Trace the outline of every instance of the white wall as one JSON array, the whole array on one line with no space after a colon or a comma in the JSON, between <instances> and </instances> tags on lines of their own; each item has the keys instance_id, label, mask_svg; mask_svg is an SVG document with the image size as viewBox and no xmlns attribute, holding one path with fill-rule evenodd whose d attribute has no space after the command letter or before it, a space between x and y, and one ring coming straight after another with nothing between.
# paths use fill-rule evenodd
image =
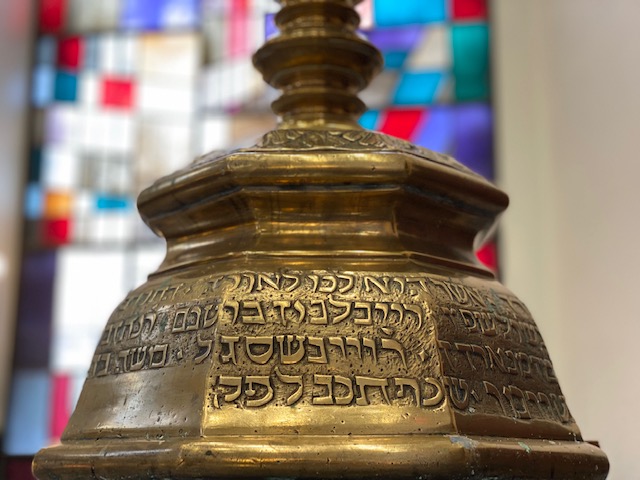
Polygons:
<instances>
[{"instance_id":1,"label":"white wall","mask_svg":"<svg viewBox=\"0 0 640 480\"><path fill-rule=\"evenodd\" d=\"M640 0L495 0L493 4L494 36L494 82L497 108L499 183L511 196L512 204L502 223L505 283L528 304L544 336L570 407L586 439L598 439L612 463L609 480L640 479L636 440L640 439L640 308L640 81Z\"/></svg>"}]
</instances>

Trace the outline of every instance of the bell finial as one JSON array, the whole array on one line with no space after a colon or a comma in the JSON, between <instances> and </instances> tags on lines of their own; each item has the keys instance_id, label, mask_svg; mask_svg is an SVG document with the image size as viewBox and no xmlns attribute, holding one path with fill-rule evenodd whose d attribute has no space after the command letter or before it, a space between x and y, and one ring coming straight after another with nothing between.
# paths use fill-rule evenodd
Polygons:
<instances>
[{"instance_id":1,"label":"bell finial","mask_svg":"<svg viewBox=\"0 0 640 480\"><path fill-rule=\"evenodd\" d=\"M365 110L365 105L357 96L358 92L367 86L374 75L381 69L383 61L380 53L375 47L357 33L360 18L354 7L360 0L281 0L282 8L276 16L276 22L281 34L269 40L253 57L254 64L270 85L283 91L283 95L272 104L272 109L282 120L281 127L332 126L358 128L357 119Z\"/></svg>"}]
</instances>

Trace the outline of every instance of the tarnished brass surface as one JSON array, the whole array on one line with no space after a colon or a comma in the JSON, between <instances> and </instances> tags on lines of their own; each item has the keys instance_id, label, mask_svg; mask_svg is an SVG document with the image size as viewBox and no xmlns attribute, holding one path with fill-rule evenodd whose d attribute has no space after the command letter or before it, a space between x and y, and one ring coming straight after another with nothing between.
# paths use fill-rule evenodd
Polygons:
<instances>
[{"instance_id":1,"label":"tarnished brass surface","mask_svg":"<svg viewBox=\"0 0 640 480\"><path fill-rule=\"evenodd\" d=\"M244 478L604 479L609 465L600 449L583 441L562 394L542 338L527 308L476 261L473 250L487 238L508 201L505 194L449 157L379 134L359 129L354 120L363 107L356 95L380 66L379 54L353 32L358 21L349 0L297 1L285 1L277 18L283 34L258 51L254 61L268 80L286 91L274 106L284 121L252 148L199 159L192 166L160 180L139 197L139 209L146 222L167 240L167 259L143 286L130 293L109 319L91 365L79 402L59 445L39 452L33 468L39 479Z\"/></svg>"}]
</instances>

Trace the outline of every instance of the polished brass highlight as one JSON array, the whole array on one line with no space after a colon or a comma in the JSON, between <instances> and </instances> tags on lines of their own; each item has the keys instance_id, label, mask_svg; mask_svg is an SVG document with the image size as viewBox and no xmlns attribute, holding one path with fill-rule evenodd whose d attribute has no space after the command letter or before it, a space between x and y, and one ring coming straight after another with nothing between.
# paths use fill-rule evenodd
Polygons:
<instances>
[{"instance_id":1,"label":"polished brass highlight","mask_svg":"<svg viewBox=\"0 0 640 480\"><path fill-rule=\"evenodd\" d=\"M356 95L382 65L379 53L356 34L355 0L285 0L277 21L282 33L259 50L253 60L268 81L285 92L273 105L283 122L251 148L200 158L187 168L156 182L139 196L139 209L146 223L167 240L167 259L145 284L129 294L109 319L94 357L79 402L59 445L39 452L33 465L38 479L368 478L465 479L605 479L608 468L606 456L594 445L584 442L567 406L540 334L526 307L474 258L474 250L487 238L508 201L504 193L451 158L357 126L355 119L364 107Z\"/></svg>"}]
</instances>

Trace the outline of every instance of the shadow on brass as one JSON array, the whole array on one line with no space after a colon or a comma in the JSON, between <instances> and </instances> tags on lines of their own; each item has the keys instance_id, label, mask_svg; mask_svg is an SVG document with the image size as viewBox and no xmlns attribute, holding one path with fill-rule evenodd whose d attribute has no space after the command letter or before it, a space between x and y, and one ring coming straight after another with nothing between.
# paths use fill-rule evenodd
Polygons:
<instances>
[{"instance_id":1,"label":"shadow on brass","mask_svg":"<svg viewBox=\"0 0 640 480\"><path fill-rule=\"evenodd\" d=\"M276 19L282 33L257 52L253 61L271 84L285 91L273 108L283 118L279 128L266 134L255 147L197 160L190 166L158 181L138 197L139 211L148 225L168 242L166 260L144 285L129 294L109 319L92 361L83 391L60 444L40 451L33 468L39 479L357 478L484 479L605 479L609 463L600 449L583 441L562 393L540 334L526 307L475 259L474 250L486 239L509 200L504 193L451 158L357 126L356 119L365 107L356 96L381 66L380 53L356 34L357 17L351 0L286 0Z\"/></svg>"}]
</instances>

